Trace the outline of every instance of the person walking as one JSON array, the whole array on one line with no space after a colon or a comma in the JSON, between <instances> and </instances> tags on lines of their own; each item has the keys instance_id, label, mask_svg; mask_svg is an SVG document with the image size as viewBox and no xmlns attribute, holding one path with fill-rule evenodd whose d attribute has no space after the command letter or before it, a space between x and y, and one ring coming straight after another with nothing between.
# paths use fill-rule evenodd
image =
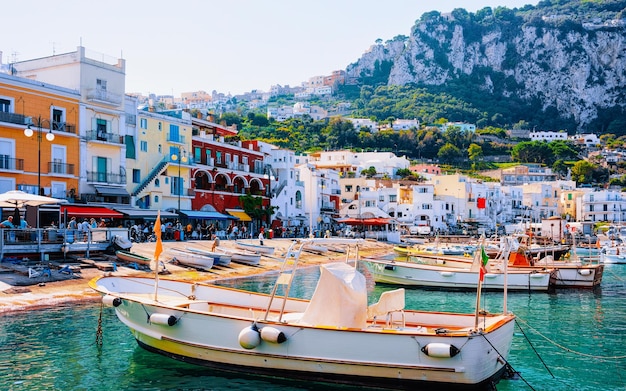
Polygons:
<instances>
[{"instance_id":1,"label":"person walking","mask_svg":"<svg viewBox=\"0 0 626 391\"><path fill-rule=\"evenodd\" d=\"M259 232L259 234L258 238L261 246L265 245L264 244L264 234L261 230L261 232Z\"/></svg>"}]
</instances>

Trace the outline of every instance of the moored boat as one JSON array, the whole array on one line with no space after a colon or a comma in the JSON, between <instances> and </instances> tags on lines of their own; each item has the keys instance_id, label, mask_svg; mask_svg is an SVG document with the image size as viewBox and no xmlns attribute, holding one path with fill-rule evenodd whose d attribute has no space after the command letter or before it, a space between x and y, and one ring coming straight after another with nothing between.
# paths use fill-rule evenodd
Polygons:
<instances>
[{"instance_id":1,"label":"moored boat","mask_svg":"<svg viewBox=\"0 0 626 391\"><path fill-rule=\"evenodd\" d=\"M177 248L171 248L166 251L173 256L173 260L177 260L180 264L204 270L210 270L213 266L215 257L211 256L200 254L196 252L192 252Z\"/></svg>"},{"instance_id":2,"label":"moored boat","mask_svg":"<svg viewBox=\"0 0 626 391\"><path fill-rule=\"evenodd\" d=\"M188 246L184 249L190 252L213 257L214 261L214 265L223 266L227 266L231 263L232 256L223 251L216 247L213 251L202 249L195 247L190 247Z\"/></svg>"},{"instance_id":3,"label":"moored boat","mask_svg":"<svg viewBox=\"0 0 626 391\"><path fill-rule=\"evenodd\" d=\"M256 266L260 264L261 254L254 252L245 250L237 249L224 249L223 251L231 256L231 260L234 262L249 265Z\"/></svg>"},{"instance_id":4,"label":"moored boat","mask_svg":"<svg viewBox=\"0 0 626 391\"><path fill-rule=\"evenodd\" d=\"M257 244L249 242L245 242L238 240L234 242L236 247L243 250L251 251L262 254L266 255L270 255L274 253L275 249L274 247Z\"/></svg>"},{"instance_id":5,"label":"moored boat","mask_svg":"<svg viewBox=\"0 0 626 391\"><path fill-rule=\"evenodd\" d=\"M289 297L289 283L295 272L305 239L293 243L286 253L282 268L273 291L269 295L190 281L161 280L133 277L100 277L89 282L90 287L103 294L103 302L113 306L120 321L128 327L141 347L182 361L253 374L269 375L360 386L399 389L421 387L448 389L478 389L491 387L504 374L514 332L515 316L506 312L478 311L467 314L406 310L403 289L384 292L377 302L368 306L366 279L355 267L346 263L331 263L320 266L320 276L314 295L308 300ZM280 285L287 285L285 289L276 289Z\"/></svg>"},{"instance_id":6,"label":"moored boat","mask_svg":"<svg viewBox=\"0 0 626 391\"><path fill-rule=\"evenodd\" d=\"M139 254L124 250L117 250L116 253L116 257L121 261L129 263L135 263L141 265L149 266L152 260L151 258L146 257Z\"/></svg>"}]
</instances>

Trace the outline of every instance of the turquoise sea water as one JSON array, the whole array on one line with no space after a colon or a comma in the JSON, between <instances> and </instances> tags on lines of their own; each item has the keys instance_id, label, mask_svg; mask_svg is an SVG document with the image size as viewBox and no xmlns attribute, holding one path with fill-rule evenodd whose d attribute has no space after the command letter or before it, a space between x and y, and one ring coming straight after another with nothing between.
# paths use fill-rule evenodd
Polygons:
<instances>
[{"instance_id":1,"label":"turquoise sea water","mask_svg":"<svg viewBox=\"0 0 626 391\"><path fill-rule=\"evenodd\" d=\"M251 378L235 373L218 373L212 370L175 361L139 348L127 328L118 321L111 308L105 308L102 317L102 348L95 344L101 305L93 304L64 305L48 309L0 315L0 390L268 390L273 391L326 389L330 386L265 378ZM607 265L601 288L593 290L562 290L555 293L509 293L508 307L519 319L509 363L521 374L523 379L500 381L497 390L626 390L626 265ZM407 308L467 312L474 312L475 297L474 293L411 289L407 291ZM266 292L272 288L274 276L268 275L225 281L221 284ZM296 296L307 297L312 294L318 274L317 268L302 270L294 287ZM482 307L495 312L502 307L502 293L487 292L482 295ZM384 291L394 287L370 284L372 302Z\"/></svg>"}]
</instances>

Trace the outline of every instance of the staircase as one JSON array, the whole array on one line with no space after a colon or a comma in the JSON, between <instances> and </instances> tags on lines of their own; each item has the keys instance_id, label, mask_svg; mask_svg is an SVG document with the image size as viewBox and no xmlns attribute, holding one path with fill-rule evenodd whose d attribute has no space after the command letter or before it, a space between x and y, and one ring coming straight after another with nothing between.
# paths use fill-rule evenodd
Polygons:
<instances>
[{"instance_id":1,"label":"staircase","mask_svg":"<svg viewBox=\"0 0 626 391\"><path fill-rule=\"evenodd\" d=\"M148 186L161 172L165 169L169 162L169 160L163 159L138 186L134 190L131 194L132 196L136 196Z\"/></svg>"}]
</instances>

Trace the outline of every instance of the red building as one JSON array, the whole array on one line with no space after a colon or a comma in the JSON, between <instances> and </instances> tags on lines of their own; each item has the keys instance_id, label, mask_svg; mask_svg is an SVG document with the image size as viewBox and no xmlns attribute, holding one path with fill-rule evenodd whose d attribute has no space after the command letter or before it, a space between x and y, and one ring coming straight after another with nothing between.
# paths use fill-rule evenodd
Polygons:
<instances>
[{"instance_id":1,"label":"red building","mask_svg":"<svg viewBox=\"0 0 626 391\"><path fill-rule=\"evenodd\" d=\"M217 211L222 213L239 214L240 219L249 221L247 215L231 210L242 208L239 197L246 194L262 197L263 208L267 208L270 204L269 191L269 173L264 154L260 150L256 140L244 141L228 141L228 137L237 135L237 129L217 124L201 119L192 119L193 130L192 147L192 154L195 165L192 171L192 187L196 193L192 203L192 210L210 210L209 204ZM270 225L268 220L259 223Z\"/></svg>"}]
</instances>

